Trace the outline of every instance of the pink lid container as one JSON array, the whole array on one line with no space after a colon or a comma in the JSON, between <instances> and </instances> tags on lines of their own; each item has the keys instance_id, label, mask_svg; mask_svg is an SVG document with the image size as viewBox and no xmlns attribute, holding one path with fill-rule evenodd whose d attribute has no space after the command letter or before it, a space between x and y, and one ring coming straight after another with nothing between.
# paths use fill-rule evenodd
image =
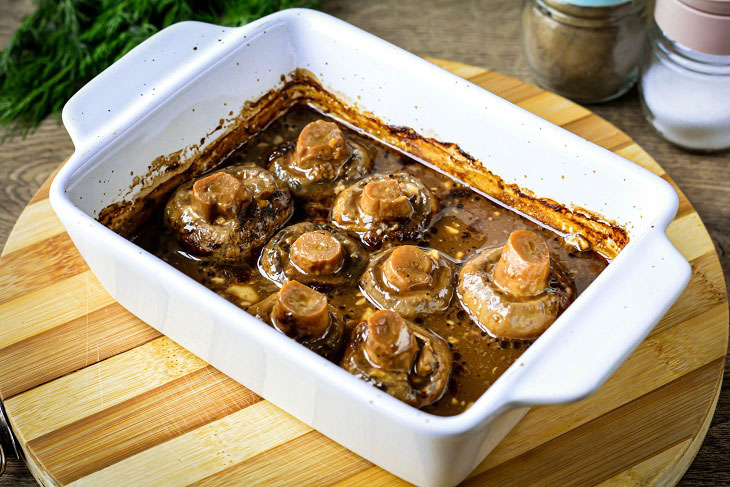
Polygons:
<instances>
[{"instance_id":1,"label":"pink lid container","mask_svg":"<svg viewBox=\"0 0 730 487\"><path fill-rule=\"evenodd\" d=\"M688 48L705 54L725 56L730 54L730 0L656 0L654 15L657 24L667 37Z\"/></svg>"}]
</instances>

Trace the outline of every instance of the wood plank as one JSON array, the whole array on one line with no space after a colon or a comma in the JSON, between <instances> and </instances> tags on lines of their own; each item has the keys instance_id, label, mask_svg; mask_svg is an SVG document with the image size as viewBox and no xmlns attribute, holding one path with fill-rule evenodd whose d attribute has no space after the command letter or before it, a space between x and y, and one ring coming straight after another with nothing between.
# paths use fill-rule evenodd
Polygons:
<instances>
[{"instance_id":1,"label":"wood plank","mask_svg":"<svg viewBox=\"0 0 730 487\"><path fill-rule=\"evenodd\" d=\"M566 99L556 98L553 93L543 92L539 94L518 102L518 106L527 110L544 119L561 126L581 119L591 114L590 111Z\"/></svg>"},{"instance_id":2,"label":"wood plank","mask_svg":"<svg viewBox=\"0 0 730 487\"><path fill-rule=\"evenodd\" d=\"M158 332L127 311L117 303L112 304L63 324L0 349L0 395L4 400L65 375L146 343L160 336Z\"/></svg>"},{"instance_id":3,"label":"wood plank","mask_svg":"<svg viewBox=\"0 0 730 487\"><path fill-rule=\"evenodd\" d=\"M350 477L339 482L334 483L332 487L358 487L366 485L370 486L387 487L399 487L405 484L403 480L376 466L372 466Z\"/></svg>"},{"instance_id":4,"label":"wood plank","mask_svg":"<svg viewBox=\"0 0 730 487\"><path fill-rule=\"evenodd\" d=\"M707 233L705 226L698 214L694 212L674 220L668 227L666 233L669 238L674 245L689 262L705 254L710 252L714 253L714 249L708 249L706 240L701 237Z\"/></svg>"},{"instance_id":5,"label":"wood plank","mask_svg":"<svg viewBox=\"0 0 730 487\"><path fill-rule=\"evenodd\" d=\"M617 485L668 485L664 478L667 472L673 465L677 463L691 442L691 439L687 439L665 450L664 451L641 462L600 483L597 487L609 487Z\"/></svg>"},{"instance_id":6,"label":"wood plank","mask_svg":"<svg viewBox=\"0 0 730 487\"><path fill-rule=\"evenodd\" d=\"M687 287L655 328L656 332L668 327L680 325L685 321L715 306L719 306L721 311L725 305L725 316L727 320L727 298L722 279L722 271L717 264L717 257L712 253L708 253L690 262L691 268L691 279Z\"/></svg>"},{"instance_id":7,"label":"wood plank","mask_svg":"<svg viewBox=\"0 0 730 487\"><path fill-rule=\"evenodd\" d=\"M714 395L716 376L724 367L724 360L720 358L697 370L682 376L663 387L652 391L621 408L613 411L570 431L527 452L467 480L463 486L480 485L521 486L539 479L538 485L585 485L592 482L603 481L635 464L637 459L642 460L660 453L670 447L690 438L702 422Z\"/></svg>"},{"instance_id":8,"label":"wood plank","mask_svg":"<svg viewBox=\"0 0 730 487\"><path fill-rule=\"evenodd\" d=\"M131 350L42 385L5 401L5 406L14 428L24 441L29 441L51 432L59 428L100 412L108 408L146 393L167 383L204 368L207 364L166 337L161 337Z\"/></svg>"},{"instance_id":9,"label":"wood plank","mask_svg":"<svg viewBox=\"0 0 730 487\"><path fill-rule=\"evenodd\" d=\"M558 407L538 407L531 409L512 431L475 470L472 476L506 462L535 448L544 442L566 433L618 408L650 391L663 386L725 355L727 335L723 334L721 325L727 318L719 306L697 317L685 326L673 327L647 339L597 392L583 401ZM702 344L695 348L695 340L709 329L710 335L702 340ZM533 434L537 430L541 431L539 435Z\"/></svg>"},{"instance_id":10,"label":"wood plank","mask_svg":"<svg viewBox=\"0 0 730 487\"><path fill-rule=\"evenodd\" d=\"M539 87L521 82L515 82L516 80L494 72L486 72L477 74L466 78L471 82L476 84L504 99L513 103L518 103L529 98L539 95L543 92Z\"/></svg>"},{"instance_id":11,"label":"wood plank","mask_svg":"<svg viewBox=\"0 0 730 487\"><path fill-rule=\"evenodd\" d=\"M81 273L89 269L70 238L65 232L46 239L4 255L0 261L0 282L5 283L0 289L0 304L7 302L43 287ZM43 262L43 267L37 264Z\"/></svg>"},{"instance_id":12,"label":"wood plank","mask_svg":"<svg viewBox=\"0 0 730 487\"><path fill-rule=\"evenodd\" d=\"M246 408L146 450L75 481L71 485L77 487L86 486L91 487L107 485L147 486L152 485L186 485L212 475L313 430L265 400ZM145 472L145 475L130 479L129 472ZM194 452L195 461L191 461L191 452Z\"/></svg>"},{"instance_id":13,"label":"wood plank","mask_svg":"<svg viewBox=\"0 0 730 487\"><path fill-rule=\"evenodd\" d=\"M610 487L618 485L634 486L663 485L671 485L675 483L662 481L672 469L693 440L687 439L646 460L641 462L598 484L597 487ZM384 487L394 487L403 485L404 481L375 466L373 466L343 481L333 484L333 487L359 487L365 485ZM532 481L529 485L541 485ZM485 482L478 485L487 485Z\"/></svg>"},{"instance_id":14,"label":"wood plank","mask_svg":"<svg viewBox=\"0 0 730 487\"><path fill-rule=\"evenodd\" d=\"M101 286L90 270L79 274L24 295L12 301L0 305L0 348L4 348L32 336L46 331L114 303L113 299ZM77 305L84 302L83 306Z\"/></svg>"},{"instance_id":15,"label":"wood plank","mask_svg":"<svg viewBox=\"0 0 730 487\"><path fill-rule=\"evenodd\" d=\"M48 199L44 199L26 207L20 215L13 230L9 236L1 255L4 255L16 251L22 248L42 241L65 232L65 230L52 209Z\"/></svg>"},{"instance_id":16,"label":"wood plank","mask_svg":"<svg viewBox=\"0 0 730 487\"><path fill-rule=\"evenodd\" d=\"M285 442L267 451L191 485L198 487L245 485L249 486L282 485L313 486L329 485L364 470L372 464L336 444L336 443L315 431L312 431L301 436ZM311 465L317 465L316 469L311 468ZM286 468L279 467L286 464Z\"/></svg>"},{"instance_id":17,"label":"wood plank","mask_svg":"<svg viewBox=\"0 0 730 487\"><path fill-rule=\"evenodd\" d=\"M678 484L690 467L697 455L713 420L720 397L723 380L723 375L719 375L716 380L716 392L713 402L706 415L705 420L691 440L691 442L677 463L666 469L663 479L666 479L665 485L674 485ZM727 365L727 357L725 357L725 368Z\"/></svg>"},{"instance_id":18,"label":"wood plank","mask_svg":"<svg viewBox=\"0 0 730 487\"><path fill-rule=\"evenodd\" d=\"M260 401L260 397L211 367L207 366L154 389L43 435L28 442L27 447L43 465L45 469L54 480L62 484L71 482L147 449L200 427Z\"/></svg>"}]
</instances>

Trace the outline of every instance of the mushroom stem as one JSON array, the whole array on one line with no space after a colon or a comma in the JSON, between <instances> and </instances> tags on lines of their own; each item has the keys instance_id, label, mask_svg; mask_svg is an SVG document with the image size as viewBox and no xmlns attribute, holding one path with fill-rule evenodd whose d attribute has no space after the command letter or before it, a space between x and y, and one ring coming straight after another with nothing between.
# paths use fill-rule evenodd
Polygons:
<instances>
[{"instance_id":1,"label":"mushroom stem","mask_svg":"<svg viewBox=\"0 0 730 487\"><path fill-rule=\"evenodd\" d=\"M219 215L227 219L236 217L240 211L244 210L252 200L252 196L239 179L227 172L217 172L195 182L192 188L191 207L199 216L209 223L213 223Z\"/></svg>"},{"instance_id":2,"label":"mushroom stem","mask_svg":"<svg viewBox=\"0 0 730 487\"><path fill-rule=\"evenodd\" d=\"M396 247L383 265L383 277L386 282L400 292L428 288L431 284L433 280L431 274L433 268L433 264L429 256L422 250L417 247L409 245Z\"/></svg>"},{"instance_id":3,"label":"mushroom stem","mask_svg":"<svg viewBox=\"0 0 730 487\"><path fill-rule=\"evenodd\" d=\"M303 233L293 243L290 250L290 261L305 273L316 275L326 274L327 275L332 274L340 269L344 261L344 256L341 243L337 238L327 231L321 230L316 230Z\"/></svg>"},{"instance_id":4,"label":"mushroom stem","mask_svg":"<svg viewBox=\"0 0 730 487\"><path fill-rule=\"evenodd\" d=\"M525 230L519 230L511 233L504 247L500 258L494 269L493 280L504 291L516 297L535 296L544 291L547 287L550 270L550 259L549 250L546 243L540 236L533 232Z\"/></svg>"},{"instance_id":5,"label":"mushroom stem","mask_svg":"<svg viewBox=\"0 0 730 487\"><path fill-rule=\"evenodd\" d=\"M387 370L408 372L413 364L417 350L416 340L406 321L397 313L387 310L380 310L372 314L367 322L367 335L364 346L368 357L373 364Z\"/></svg>"},{"instance_id":6,"label":"mushroom stem","mask_svg":"<svg viewBox=\"0 0 730 487\"><path fill-rule=\"evenodd\" d=\"M305 335L312 337L321 337L329 327L329 316L328 301L326 296L314 290L295 281L291 281L283 286L279 291L278 298L271 312L272 323L278 328L288 334L293 328Z\"/></svg>"},{"instance_id":7,"label":"mushroom stem","mask_svg":"<svg viewBox=\"0 0 730 487\"><path fill-rule=\"evenodd\" d=\"M359 202L359 206L362 211L376 220L385 221L391 221L410 216L412 209L410 202L397 181L393 180L376 180L368 183L364 188Z\"/></svg>"},{"instance_id":8,"label":"mushroom stem","mask_svg":"<svg viewBox=\"0 0 730 487\"><path fill-rule=\"evenodd\" d=\"M297 168L306 174L307 178L313 181L321 181L335 178L335 165L347 158L347 149L343 133L335 123L319 120L306 125L298 137L295 152L296 164Z\"/></svg>"},{"instance_id":9,"label":"mushroom stem","mask_svg":"<svg viewBox=\"0 0 730 487\"><path fill-rule=\"evenodd\" d=\"M426 377L433 373L438 365L438 360L430 343L426 343L422 349L415 367L415 373L420 377Z\"/></svg>"}]
</instances>

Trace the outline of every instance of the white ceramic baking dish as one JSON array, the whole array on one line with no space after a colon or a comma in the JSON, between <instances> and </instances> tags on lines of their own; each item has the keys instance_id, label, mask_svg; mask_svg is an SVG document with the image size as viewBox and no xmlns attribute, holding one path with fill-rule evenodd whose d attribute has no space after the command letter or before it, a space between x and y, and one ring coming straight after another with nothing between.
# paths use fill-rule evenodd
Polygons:
<instances>
[{"instance_id":1,"label":"white ceramic baking dish","mask_svg":"<svg viewBox=\"0 0 730 487\"><path fill-rule=\"evenodd\" d=\"M77 148L51 187L50 202L84 258L107 291L126 308L207 362L334 440L402 478L420 485L453 485L464 479L533 405L573 402L594 392L629 355L673 303L687 283L691 268L665 237L665 229L677 211L677 196L668 183L631 163L533 115L413 55L335 18L313 11L289 9L236 29L191 22L173 25L141 44L78 92L65 107L62 119ZM304 67L317 76L325 88L392 125L404 126L437 139L455 142L492 172L543 197L595 211L627 228L631 241L596 280L559 319L469 410L455 417L437 417L416 410L362 382L269 327L94 220L103 208L129 194L132 176L148 174L150 160L200 143L201 135L223 133L230 110L237 109L281 83L281 76Z\"/></svg>"}]
</instances>

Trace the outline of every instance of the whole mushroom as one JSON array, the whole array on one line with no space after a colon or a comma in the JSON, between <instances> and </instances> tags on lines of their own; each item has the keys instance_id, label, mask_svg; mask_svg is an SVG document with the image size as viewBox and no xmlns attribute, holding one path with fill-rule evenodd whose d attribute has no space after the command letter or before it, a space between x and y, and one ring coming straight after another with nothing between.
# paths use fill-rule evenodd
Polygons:
<instances>
[{"instance_id":1,"label":"whole mushroom","mask_svg":"<svg viewBox=\"0 0 730 487\"><path fill-rule=\"evenodd\" d=\"M448 344L441 338L428 330L407 321L397 313L389 310L381 310L375 312L365 321L355 327L352 338L346 349L341 365L347 371L402 401L417 408L429 405L439 400L446 390L452 367L452 357Z\"/></svg>"},{"instance_id":2,"label":"whole mushroom","mask_svg":"<svg viewBox=\"0 0 730 487\"><path fill-rule=\"evenodd\" d=\"M245 258L264 244L274 232L288 220L292 212L292 201L288 189L269 172L255 166L231 166L181 185L168 200L164 213L164 221L175 237L187 251L197 256L220 262L235 262Z\"/></svg>"},{"instance_id":3,"label":"whole mushroom","mask_svg":"<svg viewBox=\"0 0 730 487\"><path fill-rule=\"evenodd\" d=\"M429 189L418 179L407 173L375 174L360 181L341 192L336 198L332 209L331 220L334 225L357 235L366 246L373 247L379 246L384 240L394 240L398 241L419 239L422 234L439 208L438 202Z\"/></svg>"},{"instance_id":4,"label":"whole mushroom","mask_svg":"<svg viewBox=\"0 0 730 487\"><path fill-rule=\"evenodd\" d=\"M288 146L274 152L269 160L269 168L280 179L286 183L293 195L306 200L320 201L335 195L340 190L369 173L373 166L373 160L366 148L345 135L336 123L320 120L307 124L300 133L294 147Z\"/></svg>"},{"instance_id":5,"label":"whole mushroom","mask_svg":"<svg viewBox=\"0 0 730 487\"><path fill-rule=\"evenodd\" d=\"M441 253L434 249L424 249L410 245L403 245L389 248L373 255L371 261L360 282L360 286L365 296L379 308L392 310L405 317L415 317L419 315L434 313L446 310L451 302L454 290L452 265Z\"/></svg>"},{"instance_id":6,"label":"whole mushroom","mask_svg":"<svg viewBox=\"0 0 730 487\"><path fill-rule=\"evenodd\" d=\"M511 233L504 247L484 250L464 265L460 273L458 294L462 304L479 326L493 336L510 339L535 339L548 328L575 298L576 292L572 279L559 263L551 257L546 242L536 233L525 230L519 230Z\"/></svg>"},{"instance_id":7,"label":"whole mushroom","mask_svg":"<svg viewBox=\"0 0 730 487\"><path fill-rule=\"evenodd\" d=\"M259 261L259 269L264 276L281 285L293 280L318 288L329 288L340 285L349 284L358 280L368 263L368 256L359 242L331 225L302 222L283 229L268 242L262 251Z\"/></svg>"},{"instance_id":8,"label":"whole mushroom","mask_svg":"<svg viewBox=\"0 0 730 487\"><path fill-rule=\"evenodd\" d=\"M274 294L248 308L248 312L313 351L331 360L336 358L344 343L345 336L343 319L333 306L329 305L327 296L312 289L296 281L290 281Z\"/></svg>"}]
</instances>

